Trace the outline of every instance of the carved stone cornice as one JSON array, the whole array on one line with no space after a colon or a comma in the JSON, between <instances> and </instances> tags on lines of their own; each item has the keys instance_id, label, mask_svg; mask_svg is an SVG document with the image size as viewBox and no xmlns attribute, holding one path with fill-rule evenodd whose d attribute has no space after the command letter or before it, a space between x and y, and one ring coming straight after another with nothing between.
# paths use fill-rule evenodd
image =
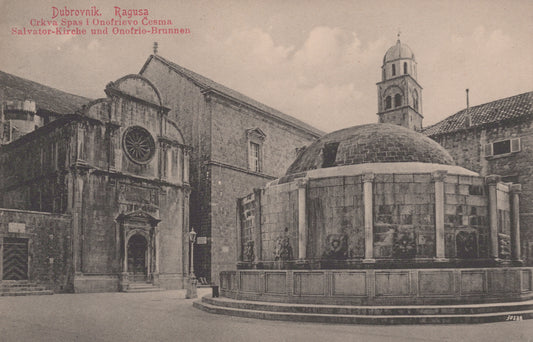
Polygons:
<instances>
[{"instance_id":1,"label":"carved stone cornice","mask_svg":"<svg viewBox=\"0 0 533 342\"><path fill-rule=\"evenodd\" d=\"M500 182L501 180L501 176L497 175L489 175L485 177L485 183L489 185L496 184Z\"/></svg>"},{"instance_id":2,"label":"carved stone cornice","mask_svg":"<svg viewBox=\"0 0 533 342\"><path fill-rule=\"evenodd\" d=\"M509 189L511 193L515 193L517 194L522 192L522 185L520 184L511 184L509 188Z\"/></svg>"},{"instance_id":3,"label":"carved stone cornice","mask_svg":"<svg viewBox=\"0 0 533 342\"><path fill-rule=\"evenodd\" d=\"M447 171L443 170L438 170L434 172L432 172L431 177L432 181L435 182L444 182L445 179L447 174Z\"/></svg>"},{"instance_id":4,"label":"carved stone cornice","mask_svg":"<svg viewBox=\"0 0 533 342\"><path fill-rule=\"evenodd\" d=\"M306 188L309 180L309 178L300 178L296 180L298 182L296 183L298 188Z\"/></svg>"},{"instance_id":5,"label":"carved stone cornice","mask_svg":"<svg viewBox=\"0 0 533 342\"><path fill-rule=\"evenodd\" d=\"M365 173L362 178L364 183L371 183L373 182L375 178L375 174L373 173Z\"/></svg>"}]
</instances>

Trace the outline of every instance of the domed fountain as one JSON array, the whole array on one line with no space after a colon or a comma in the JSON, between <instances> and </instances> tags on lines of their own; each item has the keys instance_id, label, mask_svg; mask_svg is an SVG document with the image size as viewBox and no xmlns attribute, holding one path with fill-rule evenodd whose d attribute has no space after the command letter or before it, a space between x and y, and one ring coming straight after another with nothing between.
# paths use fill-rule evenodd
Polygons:
<instances>
[{"instance_id":1,"label":"domed fountain","mask_svg":"<svg viewBox=\"0 0 533 342\"><path fill-rule=\"evenodd\" d=\"M295 305L335 305L339 308L347 305L384 306L396 305L400 310L408 305L433 305L518 301L531 299L532 269L520 265L519 254L518 199L519 186L499 182L499 176L481 177L476 173L455 165L449 153L434 141L415 131L392 124L369 124L340 130L326 135L308 147L297 157L285 175L239 200L238 262L236 271L225 271L220 274L221 296L240 301L291 303Z\"/></svg>"}]
</instances>

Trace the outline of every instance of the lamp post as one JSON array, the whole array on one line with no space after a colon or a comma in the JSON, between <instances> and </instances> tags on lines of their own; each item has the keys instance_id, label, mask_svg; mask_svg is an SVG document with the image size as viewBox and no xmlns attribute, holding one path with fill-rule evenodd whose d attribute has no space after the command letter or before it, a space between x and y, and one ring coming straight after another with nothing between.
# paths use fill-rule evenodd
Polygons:
<instances>
[{"instance_id":1,"label":"lamp post","mask_svg":"<svg viewBox=\"0 0 533 342\"><path fill-rule=\"evenodd\" d=\"M197 298L197 281L194 272L194 244L196 240L197 233L194 230L192 227L189 233L190 251L190 267L189 280L187 285L187 289L186 298L190 299L191 298Z\"/></svg>"}]
</instances>

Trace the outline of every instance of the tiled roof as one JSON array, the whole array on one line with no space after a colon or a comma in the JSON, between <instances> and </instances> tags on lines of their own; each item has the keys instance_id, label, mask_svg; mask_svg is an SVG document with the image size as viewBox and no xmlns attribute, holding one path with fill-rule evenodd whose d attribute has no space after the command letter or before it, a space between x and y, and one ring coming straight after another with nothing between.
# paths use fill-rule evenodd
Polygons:
<instances>
[{"instance_id":1,"label":"tiled roof","mask_svg":"<svg viewBox=\"0 0 533 342\"><path fill-rule=\"evenodd\" d=\"M196 73L166 59L158 55L151 55L140 72L142 74L145 68L152 59L155 59L165 64L178 73L188 78L206 91L213 90L217 92L230 97L240 102L245 103L260 110L261 111L278 119L305 130L317 136L321 136L326 133L308 124L261 103L247 96Z\"/></svg>"},{"instance_id":2,"label":"tiled roof","mask_svg":"<svg viewBox=\"0 0 533 342\"><path fill-rule=\"evenodd\" d=\"M475 127L510 119L526 116L533 116L533 91L525 93L475 106L469 108L468 113L472 119L469 127ZM422 132L428 136L432 136L449 133L468 128L466 123L467 113L467 109L463 109L457 113L435 124L424 129Z\"/></svg>"},{"instance_id":3,"label":"tiled roof","mask_svg":"<svg viewBox=\"0 0 533 342\"><path fill-rule=\"evenodd\" d=\"M37 110L45 111L53 114L57 114L61 115L74 113L80 107L91 101L91 99L68 93L16 76L0 71L0 87L3 91L4 100L33 100L36 104Z\"/></svg>"}]
</instances>

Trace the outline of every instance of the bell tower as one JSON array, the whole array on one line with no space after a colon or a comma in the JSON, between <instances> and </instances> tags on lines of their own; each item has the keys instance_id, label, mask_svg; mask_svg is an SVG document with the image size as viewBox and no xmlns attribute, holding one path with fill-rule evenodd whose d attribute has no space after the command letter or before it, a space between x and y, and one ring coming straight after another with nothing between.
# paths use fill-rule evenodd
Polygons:
<instances>
[{"instance_id":1,"label":"bell tower","mask_svg":"<svg viewBox=\"0 0 533 342\"><path fill-rule=\"evenodd\" d=\"M388 49L383 59L382 72L382 81L377 83L378 91L378 123L389 123L398 125L418 131L421 130L423 117L422 112L422 88L417 81L417 65L414 54L408 46L400 41L400 34L398 34L398 39L395 45Z\"/></svg>"}]
</instances>

